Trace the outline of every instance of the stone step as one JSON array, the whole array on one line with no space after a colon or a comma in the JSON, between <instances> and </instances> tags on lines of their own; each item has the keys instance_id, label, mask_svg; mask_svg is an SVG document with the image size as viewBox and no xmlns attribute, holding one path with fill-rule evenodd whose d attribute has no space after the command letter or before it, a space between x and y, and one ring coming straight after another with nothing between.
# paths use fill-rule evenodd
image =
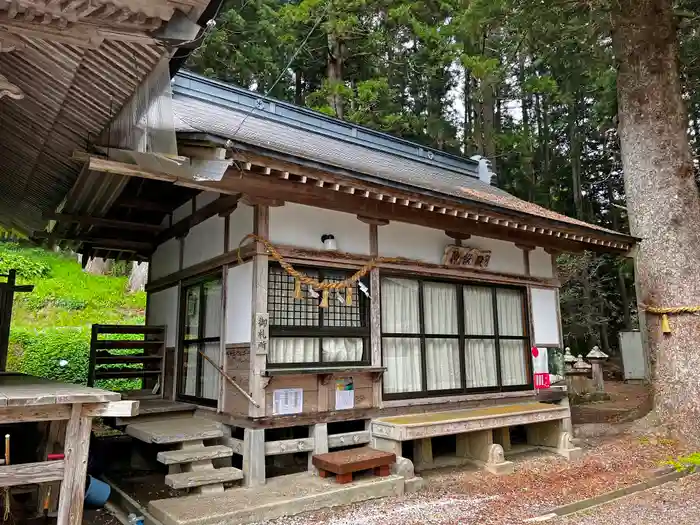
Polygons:
<instances>
[{"instance_id":1,"label":"stone step","mask_svg":"<svg viewBox=\"0 0 700 525\"><path fill-rule=\"evenodd\" d=\"M234 467L227 467L225 468L193 471L174 474L170 474L165 477L165 484L175 489L182 489L198 487L202 486L239 480L243 479L243 471Z\"/></svg>"},{"instance_id":2,"label":"stone step","mask_svg":"<svg viewBox=\"0 0 700 525\"><path fill-rule=\"evenodd\" d=\"M147 443L160 444L171 444L192 441L214 439L224 437L225 432L219 423L202 418L192 417L186 418L165 416L156 420L149 420L129 424L125 430L126 434Z\"/></svg>"},{"instance_id":3,"label":"stone step","mask_svg":"<svg viewBox=\"0 0 700 525\"><path fill-rule=\"evenodd\" d=\"M157 460L165 465L189 463L195 461L216 459L230 457L234 454L230 447L220 445L215 446L209 446L193 447L184 449L158 452L157 456Z\"/></svg>"}]
</instances>

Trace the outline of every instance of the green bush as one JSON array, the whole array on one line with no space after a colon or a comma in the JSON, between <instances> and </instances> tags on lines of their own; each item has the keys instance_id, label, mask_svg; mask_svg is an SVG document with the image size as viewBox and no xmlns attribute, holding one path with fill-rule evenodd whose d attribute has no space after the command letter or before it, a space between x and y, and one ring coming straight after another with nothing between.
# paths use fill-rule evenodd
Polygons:
<instances>
[{"instance_id":1,"label":"green bush","mask_svg":"<svg viewBox=\"0 0 700 525\"><path fill-rule=\"evenodd\" d=\"M37 330L16 328L11 331L11 350L8 359L8 370L16 371L35 376L68 383L87 384L88 375L91 329L87 327L60 327ZM97 381L96 387L117 391L141 389L140 379L111 379Z\"/></svg>"},{"instance_id":2,"label":"green bush","mask_svg":"<svg viewBox=\"0 0 700 525\"><path fill-rule=\"evenodd\" d=\"M19 359L19 371L31 375L71 383L86 384L88 375L90 330L86 328L74 327L59 327L40 330L22 329L12 329L11 340L21 347L21 355Z\"/></svg>"},{"instance_id":3,"label":"green bush","mask_svg":"<svg viewBox=\"0 0 700 525\"><path fill-rule=\"evenodd\" d=\"M668 461L667 464L673 466L677 471L681 471L694 472L700 467L700 453L696 452L687 456L681 457L675 460Z\"/></svg>"},{"instance_id":4,"label":"green bush","mask_svg":"<svg viewBox=\"0 0 700 525\"><path fill-rule=\"evenodd\" d=\"M50 266L41 261L36 258L25 255L27 250L20 248L18 244L10 243L0 243L0 273L7 274L9 270L15 269L18 275L26 279L34 279L50 275L51 271Z\"/></svg>"}]
</instances>

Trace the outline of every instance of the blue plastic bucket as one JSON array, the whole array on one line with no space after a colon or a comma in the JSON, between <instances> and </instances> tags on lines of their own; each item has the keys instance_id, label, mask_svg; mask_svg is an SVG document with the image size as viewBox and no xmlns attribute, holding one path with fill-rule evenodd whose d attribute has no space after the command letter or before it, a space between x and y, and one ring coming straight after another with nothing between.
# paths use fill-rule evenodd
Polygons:
<instances>
[{"instance_id":1,"label":"blue plastic bucket","mask_svg":"<svg viewBox=\"0 0 700 525\"><path fill-rule=\"evenodd\" d=\"M89 482L87 490L85 494L85 504L98 508L104 506L110 496L111 488L108 484L101 481L89 475Z\"/></svg>"}]
</instances>

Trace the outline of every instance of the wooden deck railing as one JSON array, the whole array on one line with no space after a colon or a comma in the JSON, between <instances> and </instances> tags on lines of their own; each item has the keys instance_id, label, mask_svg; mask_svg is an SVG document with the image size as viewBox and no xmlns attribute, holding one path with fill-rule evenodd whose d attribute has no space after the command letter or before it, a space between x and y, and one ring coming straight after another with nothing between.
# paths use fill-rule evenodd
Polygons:
<instances>
[{"instance_id":1,"label":"wooden deck railing","mask_svg":"<svg viewBox=\"0 0 700 525\"><path fill-rule=\"evenodd\" d=\"M160 386L154 393L162 397L163 387L163 373L165 350L165 326L109 325L101 325L95 324L92 328L88 385L93 387L95 380L106 379L142 379L142 390L152 390L156 385ZM118 338L125 334L131 337L125 338Z\"/></svg>"}]
</instances>

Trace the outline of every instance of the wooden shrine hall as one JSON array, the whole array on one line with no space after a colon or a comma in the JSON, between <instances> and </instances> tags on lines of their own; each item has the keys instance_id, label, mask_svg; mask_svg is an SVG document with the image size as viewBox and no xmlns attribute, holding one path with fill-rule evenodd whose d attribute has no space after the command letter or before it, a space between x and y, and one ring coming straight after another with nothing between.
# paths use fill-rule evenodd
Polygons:
<instances>
[{"instance_id":1,"label":"wooden shrine hall","mask_svg":"<svg viewBox=\"0 0 700 525\"><path fill-rule=\"evenodd\" d=\"M178 155L98 143L87 149L76 147L71 158L81 172L59 208L43 213L49 224L33 238L64 244L85 255L149 262L147 329L159 332L158 366L149 368L154 399L140 401L147 414L117 421L129 436L159 448L157 460L166 466L165 485L198 493L196 502L188 497L151 501L148 511L163 524L241 522L240 501L265 500L264 485L279 487L275 473L299 471L310 480L318 473L352 479L352 469L371 468L383 476L393 464L379 495L417 488L415 472L444 465L476 464L493 473L507 475L518 452L535 447L573 459L582 452L571 444L570 412L564 387L535 390L534 374L548 375L547 350L563 346L555 258L560 252L587 250L626 254L636 239L549 211L495 188L488 162L450 155L182 71L172 82L172 126ZM94 346L92 370L98 375L104 350ZM194 502L212 514L211 521L192 514ZM437 449L451 439L448 455Z\"/></svg>"}]
</instances>

